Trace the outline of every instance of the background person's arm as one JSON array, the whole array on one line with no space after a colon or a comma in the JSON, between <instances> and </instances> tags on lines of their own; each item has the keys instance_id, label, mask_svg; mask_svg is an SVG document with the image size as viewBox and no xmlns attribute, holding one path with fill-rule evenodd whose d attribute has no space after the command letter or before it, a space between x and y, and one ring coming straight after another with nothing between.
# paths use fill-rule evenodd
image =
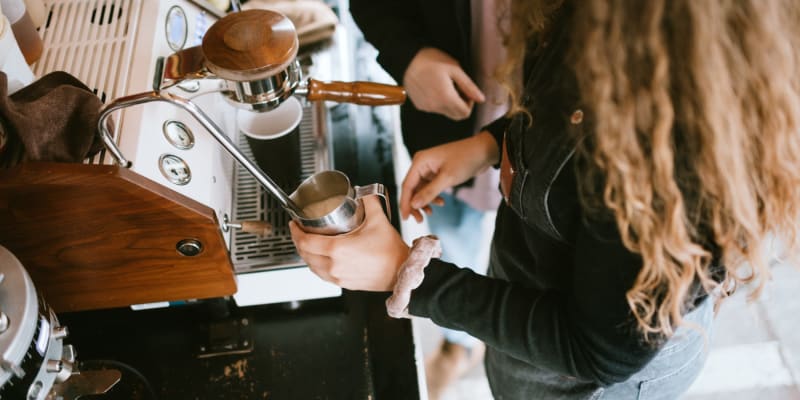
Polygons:
<instances>
[{"instance_id":1,"label":"background person's arm","mask_svg":"<svg viewBox=\"0 0 800 400\"><path fill-rule=\"evenodd\" d=\"M423 20L416 2L376 0L356 0L351 2L351 13L367 39L379 52L378 61L396 81L404 86L410 100L419 111L443 115L452 120L462 120L469 117L476 102L484 102L485 96L455 58L446 52L433 46L426 39L427 29L419 22ZM453 25L452 30L459 29Z\"/></svg>"},{"instance_id":2,"label":"background person's arm","mask_svg":"<svg viewBox=\"0 0 800 400\"><path fill-rule=\"evenodd\" d=\"M381 65L398 83L402 83L405 72L415 55L424 47L428 45L425 37L426 31L422 25L422 18L415 2L391 0L350 0L350 7L351 15L366 38L379 52L377 60Z\"/></svg>"}]
</instances>

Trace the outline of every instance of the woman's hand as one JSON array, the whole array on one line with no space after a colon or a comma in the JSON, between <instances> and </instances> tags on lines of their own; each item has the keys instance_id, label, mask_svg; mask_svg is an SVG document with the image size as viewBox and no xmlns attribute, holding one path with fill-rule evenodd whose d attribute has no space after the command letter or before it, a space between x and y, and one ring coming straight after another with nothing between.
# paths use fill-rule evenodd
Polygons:
<instances>
[{"instance_id":1,"label":"woman's hand","mask_svg":"<svg viewBox=\"0 0 800 400\"><path fill-rule=\"evenodd\" d=\"M439 49L427 47L418 51L408 66L403 77L403 85L407 92L409 98L417 109L426 112L441 114L453 120L462 120L470 116L475 102L481 103L485 100L485 96L465 72L454 58Z\"/></svg>"},{"instance_id":2,"label":"woman's hand","mask_svg":"<svg viewBox=\"0 0 800 400\"><path fill-rule=\"evenodd\" d=\"M395 229L389 222L376 195L363 198L365 210L365 218L363 223L353 231L342 235L330 236L307 233L301 230L293 220L289 225L294 243L300 255L314 272L324 280L346 289L374 291L391 291L397 278L397 271L408 256L409 248Z\"/></svg>"},{"instance_id":3,"label":"woman's hand","mask_svg":"<svg viewBox=\"0 0 800 400\"><path fill-rule=\"evenodd\" d=\"M400 201L400 214L403 219L407 219L412 214L417 222L422 222L422 210L428 212L430 203L438 204L436 200L441 192L446 189L464 182L499 161L499 151L497 143L489 132L484 131L472 137L448 143L417 152L414 157L402 185Z\"/></svg>"}]
</instances>

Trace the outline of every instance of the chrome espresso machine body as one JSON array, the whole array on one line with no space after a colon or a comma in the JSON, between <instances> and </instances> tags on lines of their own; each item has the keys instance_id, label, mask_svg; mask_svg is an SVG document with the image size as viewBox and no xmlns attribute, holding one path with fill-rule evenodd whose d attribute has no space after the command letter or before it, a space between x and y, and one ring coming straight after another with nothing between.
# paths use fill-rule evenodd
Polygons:
<instances>
[{"instance_id":1,"label":"chrome espresso machine body","mask_svg":"<svg viewBox=\"0 0 800 400\"><path fill-rule=\"evenodd\" d=\"M274 198L265 192L254 177L232 158L194 117L181 108L160 101L123 109L113 115L115 122L114 139L120 150L131 163L129 170L214 210L236 274L238 290L233 296L239 306L243 306L338 296L342 291L313 275L296 253L287 228L288 215ZM37 76L56 70L67 71L91 87L105 103L129 94L158 89L162 73L159 61L183 49L200 45L207 30L222 16L201 1L172 0L109 0L97 2L88 0L56 0L49 3L50 17L42 32L46 51L35 67ZM249 157L250 153L244 135L239 134L236 125L236 112L251 112L235 107L224 94L229 83L218 79L183 80L162 92L189 100L199 108ZM301 146L301 178L333 167L328 128L329 124L325 102L303 102L303 115L299 126ZM338 53L332 50L317 53L307 58L300 57L297 63L304 71L327 77ZM271 235L262 237L233 228L237 221L268 221L274 227ZM107 150L86 163L110 165L116 161Z\"/></svg>"}]
</instances>

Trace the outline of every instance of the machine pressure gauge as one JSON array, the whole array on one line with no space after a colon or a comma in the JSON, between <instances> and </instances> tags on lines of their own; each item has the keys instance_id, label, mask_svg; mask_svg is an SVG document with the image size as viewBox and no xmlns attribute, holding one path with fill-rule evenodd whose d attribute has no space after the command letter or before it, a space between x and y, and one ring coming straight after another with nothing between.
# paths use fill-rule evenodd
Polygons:
<instances>
[{"instance_id":1,"label":"machine pressure gauge","mask_svg":"<svg viewBox=\"0 0 800 400\"><path fill-rule=\"evenodd\" d=\"M163 124L162 129L164 135L168 142L177 148L183 150L187 150L193 147L195 142L194 136L189 128L181 122L173 120L168 120Z\"/></svg>"},{"instance_id":2,"label":"machine pressure gauge","mask_svg":"<svg viewBox=\"0 0 800 400\"><path fill-rule=\"evenodd\" d=\"M199 91L201 87L199 81L197 80L186 80L177 84L176 87L177 87L186 92L190 93L194 93Z\"/></svg>"},{"instance_id":3,"label":"machine pressure gauge","mask_svg":"<svg viewBox=\"0 0 800 400\"><path fill-rule=\"evenodd\" d=\"M185 185L189 183L191 179L191 173L188 165L184 160L177 156L169 154L164 154L159 159L159 168L164 177L172 183L178 185Z\"/></svg>"},{"instance_id":4,"label":"machine pressure gauge","mask_svg":"<svg viewBox=\"0 0 800 400\"><path fill-rule=\"evenodd\" d=\"M165 32L167 43L173 51L179 51L184 47L188 34L188 21L185 12L181 7L176 5L169 9L166 16L165 27Z\"/></svg>"}]
</instances>

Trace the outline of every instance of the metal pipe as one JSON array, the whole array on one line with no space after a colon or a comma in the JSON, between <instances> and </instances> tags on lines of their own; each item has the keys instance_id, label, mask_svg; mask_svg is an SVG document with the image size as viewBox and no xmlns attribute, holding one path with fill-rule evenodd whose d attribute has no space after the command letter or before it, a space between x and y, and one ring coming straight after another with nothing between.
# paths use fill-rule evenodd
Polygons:
<instances>
[{"instance_id":1,"label":"metal pipe","mask_svg":"<svg viewBox=\"0 0 800 400\"><path fill-rule=\"evenodd\" d=\"M246 169L259 183L277 199L282 206L296 216L303 216L303 212L298 207L279 186L275 184L269 176L240 151L227 135L198 107L189 100L166 92L152 91L132 95L119 98L110 103L101 111L98 123L98 127L103 142L116 160L119 165L129 168L132 164L126 159L110 134L106 122L111 113L119 109L155 101L163 101L179 107L190 113L234 159Z\"/></svg>"}]
</instances>

